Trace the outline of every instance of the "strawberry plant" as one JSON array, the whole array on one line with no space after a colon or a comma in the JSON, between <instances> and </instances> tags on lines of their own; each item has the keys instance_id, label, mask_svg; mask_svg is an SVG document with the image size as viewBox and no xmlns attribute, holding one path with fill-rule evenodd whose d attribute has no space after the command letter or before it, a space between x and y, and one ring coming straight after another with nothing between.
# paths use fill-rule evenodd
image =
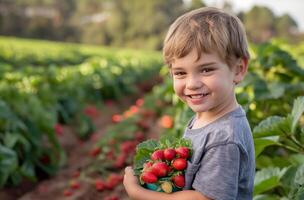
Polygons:
<instances>
[{"instance_id":1,"label":"strawberry plant","mask_svg":"<svg viewBox=\"0 0 304 200\"><path fill-rule=\"evenodd\" d=\"M105 106L103 102L110 99L120 99L125 95L139 92L137 85L147 81L147 77L156 77L159 69L162 64L160 54L156 52L150 52L149 55L140 51L124 50L115 52L109 49L69 44L57 44L39 41L7 38L0 37L0 54L1 67L0 94L0 130L1 134L0 141L1 150L0 155L0 165L4 167L0 172L0 187L7 185L17 185L24 179L35 181L40 180L36 171L41 171L47 175L54 175L59 168L65 164L66 158L65 153L59 141L64 134L64 125L70 125L79 138L85 140L96 130L93 121L98 114L92 105L97 105L100 110ZM115 165L120 168L127 163L122 155ZM132 108L128 115L131 115L136 112L136 108ZM98 156L96 152L91 154Z\"/></svg>"},{"instance_id":2,"label":"strawberry plant","mask_svg":"<svg viewBox=\"0 0 304 200\"><path fill-rule=\"evenodd\" d=\"M191 156L191 142L188 140L182 138L178 139L171 137L166 136L161 138L160 141L152 140L148 140L141 143L137 145L135 158L134 159L134 170L139 179L139 181L142 186L151 190L164 192L171 193L180 190L184 187L185 183L184 173L186 169L187 165L187 160L189 160ZM181 150L183 150L183 154L180 154Z\"/></svg>"}]
</instances>

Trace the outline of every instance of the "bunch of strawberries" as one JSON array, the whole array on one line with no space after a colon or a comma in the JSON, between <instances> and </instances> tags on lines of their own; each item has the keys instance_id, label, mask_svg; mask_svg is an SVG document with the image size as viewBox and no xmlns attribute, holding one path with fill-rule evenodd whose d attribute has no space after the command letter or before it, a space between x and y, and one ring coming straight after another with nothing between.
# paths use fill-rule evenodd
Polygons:
<instances>
[{"instance_id":1,"label":"bunch of strawberries","mask_svg":"<svg viewBox=\"0 0 304 200\"><path fill-rule=\"evenodd\" d=\"M191 153L191 148L184 146L178 146L180 147L171 148L157 149L151 153L150 158L143 165L143 167L139 176L140 183L145 187L152 190L164 192L169 193L180 190L185 186L185 180L184 173L187 167L187 160L190 159Z\"/></svg>"}]
</instances>

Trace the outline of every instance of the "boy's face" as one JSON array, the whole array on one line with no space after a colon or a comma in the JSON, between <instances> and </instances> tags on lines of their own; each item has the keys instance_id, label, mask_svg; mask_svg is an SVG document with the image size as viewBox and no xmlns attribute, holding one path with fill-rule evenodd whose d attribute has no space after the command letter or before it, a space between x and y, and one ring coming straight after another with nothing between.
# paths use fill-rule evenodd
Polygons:
<instances>
[{"instance_id":1,"label":"boy's face","mask_svg":"<svg viewBox=\"0 0 304 200\"><path fill-rule=\"evenodd\" d=\"M197 53L194 48L186 57L175 59L171 66L171 71L173 79L174 90L178 97L187 104L196 113L217 111L221 108L228 106L235 101L234 89L235 83L240 81L240 75L236 75L236 70L229 68L228 64L222 61L216 53L209 54L203 53L202 54L199 60L197 60Z\"/></svg>"}]
</instances>

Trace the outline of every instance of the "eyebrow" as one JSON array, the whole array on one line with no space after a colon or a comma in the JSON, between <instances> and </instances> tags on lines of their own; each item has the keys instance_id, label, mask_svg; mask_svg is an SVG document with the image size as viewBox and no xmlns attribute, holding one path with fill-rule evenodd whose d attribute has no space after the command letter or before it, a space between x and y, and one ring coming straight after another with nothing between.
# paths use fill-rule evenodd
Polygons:
<instances>
[{"instance_id":1,"label":"eyebrow","mask_svg":"<svg viewBox=\"0 0 304 200\"><path fill-rule=\"evenodd\" d=\"M216 62L208 62L206 63L200 64L195 67L198 67L200 68L205 67L216 64ZM183 67L172 67L172 69L177 70L183 70Z\"/></svg>"}]
</instances>

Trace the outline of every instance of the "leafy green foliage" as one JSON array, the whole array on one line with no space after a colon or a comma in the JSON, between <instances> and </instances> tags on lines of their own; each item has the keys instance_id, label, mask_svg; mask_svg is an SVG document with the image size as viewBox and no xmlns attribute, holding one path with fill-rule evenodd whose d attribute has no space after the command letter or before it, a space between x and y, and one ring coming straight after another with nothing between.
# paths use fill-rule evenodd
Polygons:
<instances>
[{"instance_id":1,"label":"leafy green foliage","mask_svg":"<svg viewBox=\"0 0 304 200\"><path fill-rule=\"evenodd\" d=\"M12 184L17 185L25 178L33 181L37 180L36 173L38 169L49 175L55 174L59 167L65 164L66 156L57 138L60 133L56 133L56 124L70 124L75 127L75 131L82 140L86 138L95 130L91 119L84 112L86 104L97 102L102 107L102 102L108 99L117 99L122 97L126 94L137 92L136 84L156 76L162 64L160 54L156 52L145 52L126 50L115 51L110 49L68 44L58 44L28 40L21 40L9 38L0 38L0 65L9 66L3 68L0 83L0 143L2 151L0 153L0 162L4 169L0 173L0 187Z\"/></svg>"},{"instance_id":2,"label":"leafy green foliage","mask_svg":"<svg viewBox=\"0 0 304 200\"><path fill-rule=\"evenodd\" d=\"M143 142L138 145L137 144L136 150L136 154L134 158L134 171L136 175L138 175L142 172L139 171L141 170L144 163L148 160L149 160L152 153L159 145L159 142L155 140L148 140L144 142Z\"/></svg>"}]
</instances>

